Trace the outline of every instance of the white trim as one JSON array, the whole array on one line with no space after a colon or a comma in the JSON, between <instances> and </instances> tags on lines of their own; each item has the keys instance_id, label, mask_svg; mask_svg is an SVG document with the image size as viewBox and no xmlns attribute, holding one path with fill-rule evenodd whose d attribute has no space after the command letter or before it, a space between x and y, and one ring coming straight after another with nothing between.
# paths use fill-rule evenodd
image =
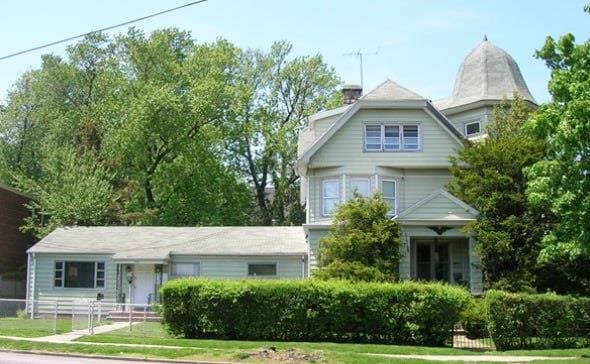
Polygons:
<instances>
[{"instance_id":1,"label":"white trim","mask_svg":"<svg viewBox=\"0 0 590 364\"><path fill-rule=\"evenodd\" d=\"M469 205L454 196L442 188L437 190L408 208L406 209L398 215L398 219L402 219L420 207L424 205L438 196L441 195L465 210L475 216L479 215L478 211Z\"/></svg>"},{"instance_id":2,"label":"white trim","mask_svg":"<svg viewBox=\"0 0 590 364\"><path fill-rule=\"evenodd\" d=\"M387 122L363 122L363 130L362 151L368 153L372 153L376 152L385 153L412 152L418 152L422 151L422 129L420 121L391 121ZM380 126L380 145L378 149L367 149L367 127L375 127ZM408 126L417 126L417 148L404 148L404 128ZM398 127L398 149L387 149L385 139L385 127Z\"/></svg>"},{"instance_id":3,"label":"white trim","mask_svg":"<svg viewBox=\"0 0 590 364\"><path fill-rule=\"evenodd\" d=\"M53 272L53 279L51 285L52 289L83 290L94 289L103 290L107 290L107 268L105 260L73 260L57 259L53 260L53 264L52 268ZM94 272L93 287L66 287L65 285L66 267L66 263L94 263ZM98 263L103 263L104 267L103 271L104 273L104 279L103 277L104 284L101 288L97 286L97 279ZM62 262L62 269L59 269L62 271L61 286L56 286L55 283L56 278L54 273L59 270L55 268L55 263Z\"/></svg>"},{"instance_id":4,"label":"white trim","mask_svg":"<svg viewBox=\"0 0 590 364\"><path fill-rule=\"evenodd\" d=\"M391 216L392 217L397 215L398 211L398 184L396 179L394 178L382 178L380 181L380 190L383 196L384 200L391 200L391 197L386 197L383 193L384 190L383 185L385 182L389 182L393 183L394 190L394 194L393 198L394 202L394 208L393 212L389 211L388 212L387 216Z\"/></svg>"},{"instance_id":5,"label":"white trim","mask_svg":"<svg viewBox=\"0 0 590 364\"><path fill-rule=\"evenodd\" d=\"M342 189L341 182L341 178L335 177L331 177L333 178L326 178L321 180L320 187L320 212L322 217L328 217L332 215L332 212L327 213L325 210L326 205L325 202L324 191L324 187L325 183L330 182L334 182L338 183L337 189L338 193L338 199L340 203L342 202L342 198L341 193L342 195L341 187ZM331 199L335 199L336 197L330 197Z\"/></svg>"},{"instance_id":6,"label":"white trim","mask_svg":"<svg viewBox=\"0 0 590 364\"><path fill-rule=\"evenodd\" d=\"M170 279L173 279L181 277L200 277L201 275L201 268L202 262L200 261L173 261L168 265L170 265L169 270ZM188 265L192 265L193 267L193 274L191 275L181 275L175 274L175 266L179 265L183 265L182 264Z\"/></svg>"},{"instance_id":7,"label":"white trim","mask_svg":"<svg viewBox=\"0 0 590 364\"><path fill-rule=\"evenodd\" d=\"M482 124L480 120L478 119L476 120L475 120L464 122L463 127L464 125L464 133L466 137L470 137L480 135L482 131L481 126L482 128ZM475 133L468 133L468 126L473 125L473 124L477 124L478 126L478 131Z\"/></svg>"}]
</instances>

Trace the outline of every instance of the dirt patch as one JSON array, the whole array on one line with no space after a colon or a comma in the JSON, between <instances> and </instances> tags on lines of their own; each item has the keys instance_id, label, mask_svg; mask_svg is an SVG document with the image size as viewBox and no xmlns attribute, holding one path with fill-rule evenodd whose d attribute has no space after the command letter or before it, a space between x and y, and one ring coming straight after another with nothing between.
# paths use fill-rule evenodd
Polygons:
<instances>
[{"instance_id":1,"label":"dirt patch","mask_svg":"<svg viewBox=\"0 0 590 364\"><path fill-rule=\"evenodd\" d=\"M241 359L249 359L258 360L266 362L287 362L291 363L314 362L318 362L324 360L324 355L322 351L314 352L306 352L296 349L289 349L281 350L274 347L269 347L267 348L263 348L252 351L242 353Z\"/></svg>"}]
</instances>

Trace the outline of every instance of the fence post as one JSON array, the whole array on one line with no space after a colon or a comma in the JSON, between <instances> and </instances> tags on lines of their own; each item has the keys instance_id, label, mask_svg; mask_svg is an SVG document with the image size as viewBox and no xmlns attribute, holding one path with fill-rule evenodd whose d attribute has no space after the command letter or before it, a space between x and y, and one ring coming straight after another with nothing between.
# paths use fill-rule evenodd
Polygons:
<instances>
[{"instance_id":1,"label":"fence post","mask_svg":"<svg viewBox=\"0 0 590 364\"><path fill-rule=\"evenodd\" d=\"M75 329L75 300L72 300L71 303L71 330L74 331Z\"/></svg>"},{"instance_id":2,"label":"fence post","mask_svg":"<svg viewBox=\"0 0 590 364\"><path fill-rule=\"evenodd\" d=\"M131 305L129 305L129 330L131 333L132 329L132 310L133 312Z\"/></svg>"},{"instance_id":3,"label":"fence post","mask_svg":"<svg viewBox=\"0 0 590 364\"><path fill-rule=\"evenodd\" d=\"M101 324L102 308L102 301L98 301L98 318L97 320L99 325Z\"/></svg>"},{"instance_id":4,"label":"fence post","mask_svg":"<svg viewBox=\"0 0 590 364\"><path fill-rule=\"evenodd\" d=\"M58 299L56 299L54 303L54 307L53 324L53 331L54 335L57 334L57 327L58 309Z\"/></svg>"},{"instance_id":5,"label":"fence post","mask_svg":"<svg viewBox=\"0 0 590 364\"><path fill-rule=\"evenodd\" d=\"M90 300L89 302L88 311L88 331L90 335L93 335L94 333L93 327L94 305L94 301Z\"/></svg>"}]
</instances>

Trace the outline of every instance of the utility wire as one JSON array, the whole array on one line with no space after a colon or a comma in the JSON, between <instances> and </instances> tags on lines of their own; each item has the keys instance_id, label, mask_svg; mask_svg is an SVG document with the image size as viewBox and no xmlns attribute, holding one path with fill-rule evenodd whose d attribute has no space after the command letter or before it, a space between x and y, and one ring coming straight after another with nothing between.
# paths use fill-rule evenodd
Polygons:
<instances>
[{"instance_id":1,"label":"utility wire","mask_svg":"<svg viewBox=\"0 0 590 364\"><path fill-rule=\"evenodd\" d=\"M138 22L143 20L161 15L167 13L208 1L209 0L198 0L183 5L168 9L162 11L138 18L121 23L96 30L89 32L77 35L56 41L28 49L4 56L0 57L0 61L20 55L66 42L79 38L98 33L114 29L123 26Z\"/></svg>"}]
</instances>

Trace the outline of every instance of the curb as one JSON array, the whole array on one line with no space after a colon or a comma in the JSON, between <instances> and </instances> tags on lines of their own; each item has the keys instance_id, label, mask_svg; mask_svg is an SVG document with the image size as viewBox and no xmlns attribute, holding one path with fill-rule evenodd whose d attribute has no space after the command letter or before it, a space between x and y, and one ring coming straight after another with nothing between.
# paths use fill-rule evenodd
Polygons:
<instances>
[{"instance_id":1,"label":"curb","mask_svg":"<svg viewBox=\"0 0 590 364\"><path fill-rule=\"evenodd\" d=\"M33 350L34 351L4 349L0 348L0 353L5 352L9 353L24 354L39 355L61 357L81 358L96 359L121 360L137 362L154 363L167 363L190 364L239 364L239 362L215 361L206 361L200 360L194 361L188 360L164 359L141 358L133 357L117 356L95 355L85 355L73 353L53 352Z\"/></svg>"}]
</instances>

